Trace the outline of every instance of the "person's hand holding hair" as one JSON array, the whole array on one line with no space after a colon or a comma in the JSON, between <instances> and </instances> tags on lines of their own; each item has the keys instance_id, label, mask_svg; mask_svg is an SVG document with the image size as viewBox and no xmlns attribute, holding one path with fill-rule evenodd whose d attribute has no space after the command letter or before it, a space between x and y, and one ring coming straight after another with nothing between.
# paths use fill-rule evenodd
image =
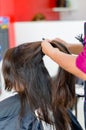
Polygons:
<instances>
[{"instance_id":1,"label":"person's hand holding hair","mask_svg":"<svg viewBox=\"0 0 86 130\"><path fill-rule=\"evenodd\" d=\"M50 42L52 42L50 40L46 39L47 40L43 40L41 44L42 50L44 54L51 57L53 55L54 55L55 50L58 51L59 51L59 49L52 46Z\"/></svg>"},{"instance_id":2,"label":"person's hand holding hair","mask_svg":"<svg viewBox=\"0 0 86 130\"><path fill-rule=\"evenodd\" d=\"M54 40L58 42L59 43L60 43L64 45L68 48L69 46L69 44L65 41L57 37L58 38L54 38Z\"/></svg>"}]
</instances>

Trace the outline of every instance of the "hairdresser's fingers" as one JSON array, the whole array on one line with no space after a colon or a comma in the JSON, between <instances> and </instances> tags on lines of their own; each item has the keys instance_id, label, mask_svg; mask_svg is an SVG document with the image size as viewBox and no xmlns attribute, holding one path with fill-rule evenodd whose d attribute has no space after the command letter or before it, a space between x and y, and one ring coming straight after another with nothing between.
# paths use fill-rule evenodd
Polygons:
<instances>
[{"instance_id":1,"label":"hairdresser's fingers","mask_svg":"<svg viewBox=\"0 0 86 130\"><path fill-rule=\"evenodd\" d=\"M47 40L43 40L41 44L43 53L46 53L44 54L49 55L53 48L54 47L50 44L50 40L46 39Z\"/></svg>"},{"instance_id":2,"label":"hairdresser's fingers","mask_svg":"<svg viewBox=\"0 0 86 130\"><path fill-rule=\"evenodd\" d=\"M65 41L59 38L55 38L54 40L56 40L56 41L61 43L67 47L68 47L68 43Z\"/></svg>"}]
</instances>

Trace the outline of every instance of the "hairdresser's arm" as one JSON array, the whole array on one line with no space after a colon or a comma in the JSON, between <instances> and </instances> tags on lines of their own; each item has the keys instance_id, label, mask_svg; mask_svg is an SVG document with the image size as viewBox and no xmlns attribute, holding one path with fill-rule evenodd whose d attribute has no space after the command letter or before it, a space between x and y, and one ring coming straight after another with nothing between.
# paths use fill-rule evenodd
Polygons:
<instances>
[{"instance_id":1,"label":"hairdresser's arm","mask_svg":"<svg viewBox=\"0 0 86 130\"><path fill-rule=\"evenodd\" d=\"M55 40L64 44L69 50L72 54L79 54L83 49L83 45L80 43L75 43L71 44L73 43L68 43L63 40L59 38L55 38Z\"/></svg>"},{"instance_id":2,"label":"hairdresser's arm","mask_svg":"<svg viewBox=\"0 0 86 130\"><path fill-rule=\"evenodd\" d=\"M46 41L43 41L41 45L42 45L42 51L47 55L53 59L51 60L54 60L58 65L59 63L59 67L60 66L64 69L71 73L84 80L86 80L86 74L81 71L79 71L81 70L76 67L76 56L75 55L71 55L64 53L58 50L60 49L52 47L52 45L47 41L49 40L44 40Z\"/></svg>"}]
</instances>

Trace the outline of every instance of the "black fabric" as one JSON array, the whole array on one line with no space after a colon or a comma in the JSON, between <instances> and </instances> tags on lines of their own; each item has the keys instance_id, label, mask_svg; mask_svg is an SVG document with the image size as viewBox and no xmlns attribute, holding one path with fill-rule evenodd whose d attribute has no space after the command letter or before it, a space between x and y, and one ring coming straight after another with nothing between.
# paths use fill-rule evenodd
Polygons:
<instances>
[{"instance_id":1,"label":"black fabric","mask_svg":"<svg viewBox=\"0 0 86 130\"><path fill-rule=\"evenodd\" d=\"M21 104L20 105L20 100L18 95L17 95L10 97L0 102L0 130L43 130L43 127L41 121L37 120L37 119L34 114L35 113L32 113L27 105L26 106L25 113L21 120L20 119L19 117ZM82 129L79 123L76 118L69 109L68 111L69 115L71 120L71 122L73 126L73 130L82 130Z\"/></svg>"},{"instance_id":2,"label":"black fabric","mask_svg":"<svg viewBox=\"0 0 86 130\"><path fill-rule=\"evenodd\" d=\"M84 89L85 101L86 99L86 80L84 83Z\"/></svg>"},{"instance_id":3,"label":"black fabric","mask_svg":"<svg viewBox=\"0 0 86 130\"><path fill-rule=\"evenodd\" d=\"M0 130L43 130L41 122L37 120L37 119L34 114L34 112L33 114L27 106L26 108L25 115L23 116L21 120L20 119L19 117L21 104L20 105L20 100L18 95L17 95L10 97L0 102Z\"/></svg>"},{"instance_id":4,"label":"black fabric","mask_svg":"<svg viewBox=\"0 0 86 130\"><path fill-rule=\"evenodd\" d=\"M76 118L70 110L68 110L68 114L69 114L72 126L72 130L83 130L83 129L80 124Z\"/></svg>"},{"instance_id":5,"label":"black fabric","mask_svg":"<svg viewBox=\"0 0 86 130\"><path fill-rule=\"evenodd\" d=\"M85 129L86 130L86 100L84 103L84 117Z\"/></svg>"}]
</instances>

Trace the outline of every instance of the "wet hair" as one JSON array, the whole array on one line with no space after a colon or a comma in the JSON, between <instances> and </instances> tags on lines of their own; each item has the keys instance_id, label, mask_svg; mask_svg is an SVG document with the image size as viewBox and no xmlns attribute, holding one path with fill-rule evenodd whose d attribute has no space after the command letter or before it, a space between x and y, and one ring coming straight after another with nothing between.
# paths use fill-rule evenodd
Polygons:
<instances>
[{"instance_id":1,"label":"wet hair","mask_svg":"<svg viewBox=\"0 0 86 130\"><path fill-rule=\"evenodd\" d=\"M54 122L56 129L57 130L62 130L60 129L68 130L69 128L68 124L72 125L71 124L67 111L67 109L71 107L71 105L73 105L75 98L75 77L71 74L63 69L59 67L57 74L55 77L51 77L48 72L43 61L43 57L44 55L41 48L41 41L36 41L38 42L26 43L22 44L18 46L7 50L4 56L3 61L2 70L3 68L3 74L5 82L6 89L9 91L13 89L14 89L19 93L21 101L21 111L22 113L24 109L24 105L26 101L26 99L28 103L32 111L33 111L39 108L42 114L42 117L40 113L40 111L38 114L40 119L43 119L46 123L50 123L51 124ZM66 53L70 54L70 53L64 45L56 41L52 41L51 44L55 47L57 47L62 51ZM49 111L52 111L54 119L53 121L51 120L49 115Z\"/></svg>"}]
</instances>

